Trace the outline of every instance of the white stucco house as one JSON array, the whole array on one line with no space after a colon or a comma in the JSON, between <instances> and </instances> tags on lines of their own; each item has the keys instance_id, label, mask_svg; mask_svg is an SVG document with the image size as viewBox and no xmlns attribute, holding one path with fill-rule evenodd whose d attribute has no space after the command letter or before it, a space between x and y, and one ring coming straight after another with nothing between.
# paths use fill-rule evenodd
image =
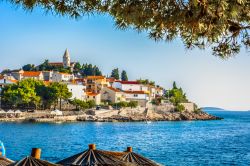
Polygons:
<instances>
[{"instance_id":1,"label":"white stucco house","mask_svg":"<svg viewBox=\"0 0 250 166\"><path fill-rule=\"evenodd\" d=\"M123 91L142 91L142 86L139 82L135 81L116 81L112 84L112 88L113 87L117 89L119 89Z\"/></svg>"},{"instance_id":2,"label":"white stucco house","mask_svg":"<svg viewBox=\"0 0 250 166\"><path fill-rule=\"evenodd\" d=\"M145 107L149 101L150 97L149 99L149 94L144 92L145 91L124 91L125 97L126 97L126 101L137 101L139 106Z\"/></svg>"},{"instance_id":3,"label":"white stucco house","mask_svg":"<svg viewBox=\"0 0 250 166\"><path fill-rule=\"evenodd\" d=\"M67 87L69 91L70 92L72 93L72 97L69 99L73 99L86 100L86 92L85 94L86 90L86 86L79 84L67 84Z\"/></svg>"},{"instance_id":4,"label":"white stucco house","mask_svg":"<svg viewBox=\"0 0 250 166\"><path fill-rule=\"evenodd\" d=\"M72 74L57 72L53 72L52 77L52 81L55 82L68 82L74 80L74 75Z\"/></svg>"}]
</instances>

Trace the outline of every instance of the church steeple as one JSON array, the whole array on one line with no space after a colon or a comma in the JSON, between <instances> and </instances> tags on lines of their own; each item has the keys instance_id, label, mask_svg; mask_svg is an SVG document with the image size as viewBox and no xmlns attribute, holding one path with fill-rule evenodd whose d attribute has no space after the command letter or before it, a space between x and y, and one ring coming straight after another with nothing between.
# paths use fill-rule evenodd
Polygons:
<instances>
[{"instance_id":1,"label":"church steeple","mask_svg":"<svg viewBox=\"0 0 250 166\"><path fill-rule=\"evenodd\" d=\"M65 68L70 67L71 67L70 56L69 51L68 53L68 49L66 49L64 54L63 57L63 65Z\"/></svg>"}]
</instances>

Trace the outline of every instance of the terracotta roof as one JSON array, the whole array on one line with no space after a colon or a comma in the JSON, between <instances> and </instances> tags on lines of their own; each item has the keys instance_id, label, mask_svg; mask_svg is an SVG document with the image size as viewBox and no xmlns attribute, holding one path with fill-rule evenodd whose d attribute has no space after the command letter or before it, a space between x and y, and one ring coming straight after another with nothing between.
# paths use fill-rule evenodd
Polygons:
<instances>
[{"instance_id":1,"label":"terracotta roof","mask_svg":"<svg viewBox=\"0 0 250 166\"><path fill-rule=\"evenodd\" d=\"M148 94L143 91L124 91L125 93L130 94Z\"/></svg>"},{"instance_id":2,"label":"terracotta roof","mask_svg":"<svg viewBox=\"0 0 250 166\"><path fill-rule=\"evenodd\" d=\"M24 71L22 75L25 77L39 77L41 73L40 71Z\"/></svg>"},{"instance_id":3,"label":"terracotta roof","mask_svg":"<svg viewBox=\"0 0 250 166\"><path fill-rule=\"evenodd\" d=\"M79 83L83 84L87 81L84 79L78 79L80 78L72 80L73 83Z\"/></svg>"},{"instance_id":4,"label":"terracotta roof","mask_svg":"<svg viewBox=\"0 0 250 166\"><path fill-rule=\"evenodd\" d=\"M65 75L70 75L71 77L72 74L67 73L59 72L60 74Z\"/></svg>"},{"instance_id":5,"label":"terracotta roof","mask_svg":"<svg viewBox=\"0 0 250 166\"><path fill-rule=\"evenodd\" d=\"M13 83L17 83L18 81L19 80L15 80L6 78L6 80L7 80ZM5 78L0 76L0 80L4 79Z\"/></svg>"},{"instance_id":6,"label":"terracotta roof","mask_svg":"<svg viewBox=\"0 0 250 166\"><path fill-rule=\"evenodd\" d=\"M96 96L100 94L98 93L90 92L86 92L87 96Z\"/></svg>"},{"instance_id":7,"label":"terracotta roof","mask_svg":"<svg viewBox=\"0 0 250 166\"><path fill-rule=\"evenodd\" d=\"M109 89L116 92L122 92L120 90L112 87L106 87Z\"/></svg>"},{"instance_id":8,"label":"terracotta roof","mask_svg":"<svg viewBox=\"0 0 250 166\"><path fill-rule=\"evenodd\" d=\"M104 79L106 77L104 76L87 76L87 79Z\"/></svg>"},{"instance_id":9,"label":"terracotta roof","mask_svg":"<svg viewBox=\"0 0 250 166\"><path fill-rule=\"evenodd\" d=\"M116 82L120 82L122 84L141 84L139 82L135 81L114 81Z\"/></svg>"},{"instance_id":10,"label":"terracotta roof","mask_svg":"<svg viewBox=\"0 0 250 166\"><path fill-rule=\"evenodd\" d=\"M107 82L115 82L117 80L115 78L111 77L109 78L107 78Z\"/></svg>"}]
</instances>

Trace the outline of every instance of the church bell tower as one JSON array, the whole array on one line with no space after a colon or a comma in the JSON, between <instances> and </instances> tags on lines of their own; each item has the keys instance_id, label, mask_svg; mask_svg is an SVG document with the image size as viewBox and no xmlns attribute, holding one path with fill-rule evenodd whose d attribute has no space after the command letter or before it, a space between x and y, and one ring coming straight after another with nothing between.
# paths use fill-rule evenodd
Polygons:
<instances>
[{"instance_id":1,"label":"church bell tower","mask_svg":"<svg viewBox=\"0 0 250 166\"><path fill-rule=\"evenodd\" d=\"M71 67L70 56L68 50L69 49L66 49L64 54L63 57L63 64L64 68L66 68Z\"/></svg>"}]
</instances>

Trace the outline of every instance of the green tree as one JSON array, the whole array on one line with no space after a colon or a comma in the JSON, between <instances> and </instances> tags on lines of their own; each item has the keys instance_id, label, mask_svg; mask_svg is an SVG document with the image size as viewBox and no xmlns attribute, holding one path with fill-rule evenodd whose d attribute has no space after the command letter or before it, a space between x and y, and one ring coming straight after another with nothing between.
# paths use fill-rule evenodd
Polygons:
<instances>
[{"instance_id":1,"label":"green tree","mask_svg":"<svg viewBox=\"0 0 250 166\"><path fill-rule=\"evenodd\" d=\"M14 108L19 104L21 103L21 99L18 92L18 86L15 84L10 84L12 85L8 85L3 88L1 92L2 100L2 104L8 107L14 107Z\"/></svg>"},{"instance_id":2,"label":"green tree","mask_svg":"<svg viewBox=\"0 0 250 166\"><path fill-rule=\"evenodd\" d=\"M173 83L173 89L178 89L175 81Z\"/></svg>"},{"instance_id":3,"label":"green tree","mask_svg":"<svg viewBox=\"0 0 250 166\"><path fill-rule=\"evenodd\" d=\"M173 87L172 89L167 91L166 96L168 99L169 97L170 102L174 104L176 107L179 103L184 102L188 102L188 100L185 93L183 92L182 88L178 88L176 84L176 82L173 83Z\"/></svg>"},{"instance_id":4,"label":"green tree","mask_svg":"<svg viewBox=\"0 0 250 166\"><path fill-rule=\"evenodd\" d=\"M101 76L102 74L102 73L98 67L94 65L94 66L91 64L84 64L83 63L82 68L80 72L82 76L94 76L92 75Z\"/></svg>"},{"instance_id":5,"label":"green tree","mask_svg":"<svg viewBox=\"0 0 250 166\"><path fill-rule=\"evenodd\" d=\"M96 106L96 104L94 100L89 100L88 102L87 100L88 108L92 108Z\"/></svg>"},{"instance_id":6,"label":"green tree","mask_svg":"<svg viewBox=\"0 0 250 166\"><path fill-rule=\"evenodd\" d=\"M17 107L21 106L26 107L35 106L37 109L37 107L40 103L41 97L37 94L36 87L42 84L42 82L40 81L35 80L31 79L26 79L21 81L17 84L12 84L7 86L3 88L2 95L3 103L11 107Z\"/></svg>"},{"instance_id":7,"label":"green tree","mask_svg":"<svg viewBox=\"0 0 250 166\"><path fill-rule=\"evenodd\" d=\"M50 100L54 102L55 106L57 103L59 99L60 107L60 111L62 107L62 100L68 100L72 95L71 91L70 93L69 91L66 84L63 84L58 82L54 82L50 84L48 88L49 88L49 90Z\"/></svg>"},{"instance_id":8,"label":"green tree","mask_svg":"<svg viewBox=\"0 0 250 166\"><path fill-rule=\"evenodd\" d=\"M90 107L88 102L83 101L78 99L73 99L75 100L70 100L70 103L75 106L76 106L76 110L83 109L84 110Z\"/></svg>"},{"instance_id":9,"label":"green tree","mask_svg":"<svg viewBox=\"0 0 250 166\"><path fill-rule=\"evenodd\" d=\"M78 62L77 62L74 67L74 71L80 71L82 68L81 64Z\"/></svg>"},{"instance_id":10,"label":"green tree","mask_svg":"<svg viewBox=\"0 0 250 166\"><path fill-rule=\"evenodd\" d=\"M176 105L175 109L177 112L181 112L185 110L185 107L181 104L177 104L177 107Z\"/></svg>"},{"instance_id":11,"label":"green tree","mask_svg":"<svg viewBox=\"0 0 250 166\"><path fill-rule=\"evenodd\" d=\"M119 80L120 79L119 70L120 69L117 68L113 69L111 73L111 77L116 78L114 79Z\"/></svg>"},{"instance_id":12,"label":"green tree","mask_svg":"<svg viewBox=\"0 0 250 166\"><path fill-rule=\"evenodd\" d=\"M138 102L136 101L130 101L127 105L128 107L135 108L138 106Z\"/></svg>"},{"instance_id":13,"label":"green tree","mask_svg":"<svg viewBox=\"0 0 250 166\"><path fill-rule=\"evenodd\" d=\"M121 74L121 80L124 81L128 81L128 77L126 71L124 69Z\"/></svg>"},{"instance_id":14,"label":"green tree","mask_svg":"<svg viewBox=\"0 0 250 166\"><path fill-rule=\"evenodd\" d=\"M107 13L114 19L117 27L121 29L133 28L139 32L149 32L149 37L157 41L161 40L172 41L179 37L187 48L191 49L195 47L202 49L208 48L212 48L214 55L224 58L237 54L242 46L246 46L249 50L250 42L250 17L249 13L250 9L250 0L180 0L142 1L128 0L124 1L112 0L89 0L55 1L51 0L43 1L35 0L31 1L23 0L14 1L10 0L10 2L20 5L29 10L31 10L35 7L39 6L43 8L47 11L49 10L57 14L65 15L77 18L90 13Z\"/></svg>"},{"instance_id":15,"label":"green tree","mask_svg":"<svg viewBox=\"0 0 250 166\"><path fill-rule=\"evenodd\" d=\"M21 68L25 71L34 71L35 69L35 65L33 64L28 64L26 65L25 65Z\"/></svg>"}]
</instances>

